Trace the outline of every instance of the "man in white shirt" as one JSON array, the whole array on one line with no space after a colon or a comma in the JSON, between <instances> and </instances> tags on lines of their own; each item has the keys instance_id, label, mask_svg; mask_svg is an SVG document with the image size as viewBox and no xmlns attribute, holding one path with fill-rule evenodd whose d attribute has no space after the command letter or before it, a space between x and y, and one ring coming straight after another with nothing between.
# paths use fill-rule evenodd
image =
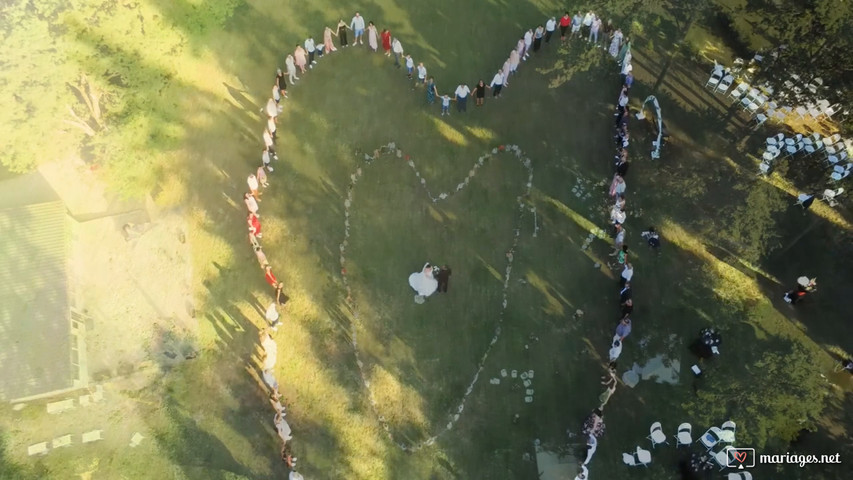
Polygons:
<instances>
[{"instance_id":1,"label":"man in white shirt","mask_svg":"<svg viewBox=\"0 0 853 480\"><path fill-rule=\"evenodd\" d=\"M268 307L265 313L265 318L270 325L271 331L277 331L278 326L281 324L280 319L280 315L277 309L277 304L274 300Z\"/></svg>"},{"instance_id":2,"label":"man in white shirt","mask_svg":"<svg viewBox=\"0 0 853 480\"><path fill-rule=\"evenodd\" d=\"M593 434L589 434L587 442L587 452L585 461L583 463L584 466L588 464L591 460L597 448L597 440Z\"/></svg>"},{"instance_id":3,"label":"man in white shirt","mask_svg":"<svg viewBox=\"0 0 853 480\"><path fill-rule=\"evenodd\" d=\"M620 287L625 287L626 283L631 281L633 274L633 269L632 265L628 262L626 262L621 275L620 283Z\"/></svg>"},{"instance_id":4,"label":"man in white shirt","mask_svg":"<svg viewBox=\"0 0 853 480\"><path fill-rule=\"evenodd\" d=\"M314 59L315 55L316 48L314 38L310 37L304 41L304 49L308 52L308 58L309 68L313 68L313 65L317 63Z\"/></svg>"},{"instance_id":5,"label":"man in white shirt","mask_svg":"<svg viewBox=\"0 0 853 480\"><path fill-rule=\"evenodd\" d=\"M493 97L499 98L501 93L500 93L502 88L504 84L504 74L502 70L499 70L495 75L490 83L489 87L493 89Z\"/></svg>"},{"instance_id":6,"label":"man in white shirt","mask_svg":"<svg viewBox=\"0 0 853 480\"><path fill-rule=\"evenodd\" d=\"M580 471L575 478L575 480L587 480L589 479L587 467L585 465L581 465L580 469L582 469Z\"/></svg>"},{"instance_id":7,"label":"man in white shirt","mask_svg":"<svg viewBox=\"0 0 853 480\"><path fill-rule=\"evenodd\" d=\"M524 61L529 58L529 51L531 47L533 40L533 32L530 28L524 35L523 39L524 43L524 48L523 52L522 61Z\"/></svg>"},{"instance_id":8,"label":"man in white shirt","mask_svg":"<svg viewBox=\"0 0 853 480\"><path fill-rule=\"evenodd\" d=\"M263 370L272 370L276 364L277 358L277 345L266 330L261 333L261 345L263 352Z\"/></svg>"},{"instance_id":9,"label":"man in white shirt","mask_svg":"<svg viewBox=\"0 0 853 480\"><path fill-rule=\"evenodd\" d=\"M551 37L555 31L557 23L555 18L553 17L546 21L545 28L546 29L545 36L545 43L549 43Z\"/></svg>"},{"instance_id":10,"label":"man in white shirt","mask_svg":"<svg viewBox=\"0 0 853 480\"><path fill-rule=\"evenodd\" d=\"M455 91L456 98L457 102L457 108L458 112L463 112L467 111L467 100L470 93L470 90L468 86L464 84L460 84Z\"/></svg>"},{"instance_id":11,"label":"man in white shirt","mask_svg":"<svg viewBox=\"0 0 853 480\"><path fill-rule=\"evenodd\" d=\"M357 11L351 21L350 27L354 32L354 40L353 44L363 44L363 37L365 26L365 21Z\"/></svg>"},{"instance_id":12,"label":"man in white shirt","mask_svg":"<svg viewBox=\"0 0 853 480\"><path fill-rule=\"evenodd\" d=\"M395 64L396 68L401 68L400 59L404 52L403 48L400 41L396 37L392 41L392 50L394 54L395 58Z\"/></svg>"}]
</instances>

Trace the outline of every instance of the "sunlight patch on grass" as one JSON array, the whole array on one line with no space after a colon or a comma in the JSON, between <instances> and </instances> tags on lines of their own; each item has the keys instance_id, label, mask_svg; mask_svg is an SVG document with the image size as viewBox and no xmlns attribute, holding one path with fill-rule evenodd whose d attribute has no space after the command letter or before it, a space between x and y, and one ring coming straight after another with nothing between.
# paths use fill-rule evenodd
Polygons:
<instances>
[{"instance_id":1,"label":"sunlight patch on grass","mask_svg":"<svg viewBox=\"0 0 853 480\"><path fill-rule=\"evenodd\" d=\"M853 229L853 225L849 222L836 210L823 202L815 201L810 209L810 211L822 218L829 221L835 225L849 231ZM787 179L779 175L773 174L763 177L763 181L787 193L795 200L799 194L803 192L799 190Z\"/></svg>"},{"instance_id":2,"label":"sunlight patch on grass","mask_svg":"<svg viewBox=\"0 0 853 480\"><path fill-rule=\"evenodd\" d=\"M496 137L496 133L489 129L481 127L476 127L466 126L465 129L469 135L486 142L493 141Z\"/></svg>"},{"instance_id":3,"label":"sunlight patch on grass","mask_svg":"<svg viewBox=\"0 0 853 480\"><path fill-rule=\"evenodd\" d=\"M542 307L543 311L549 315L562 317L565 313L565 309L564 304L571 308L575 308L568 300L553 289L547 281L534 272L528 271L525 276L527 282L537 290L545 297L546 305ZM559 300L552 292L559 296Z\"/></svg>"},{"instance_id":4,"label":"sunlight patch on grass","mask_svg":"<svg viewBox=\"0 0 853 480\"><path fill-rule=\"evenodd\" d=\"M434 115L429 115L428 118L433 122L437 129L439 134L449 141L460 146L468 146L468 142L463 133L446 123L438 117Z\"/></svg>"},{"instance_id":5,"label":"sunlight patch on grass","mask_svg":"<svg viewBox=\"0 0 853 480\"><path fill-rule=\"evenodd\" d=\"M478 255L477 257L483 265L494 278L499 281L503 282L503 275L496 269L487 262L483 257Z\"/></svg>"},{"instance_id":6,"label":"sunlight patch on grass","mask_svg":"<svg viewBox=\"0 0 853 480\"><path fill-rule=\"evenodd\" d=\"M444 217L441 212L439 212L436 208L432 206L427 207L429 215L435 220L439 222L444 222Z\"/></svg>"},{"instance_id":7,"label":"sunlight patch on grass","mask_svg":"<svg viewBox=\"0 0 853 480\"><path fill-rule=\"evenodd\" d=\"M417 427L426 433L429 424L423 413L423 399L413 388L400 382L398 376L391 373L379 365L374 365L370 375L371 389L378 404L382 406L383 414L390 423L399 429L407 430L411 433L411 427Z\"/></svg>"}]
</instances>

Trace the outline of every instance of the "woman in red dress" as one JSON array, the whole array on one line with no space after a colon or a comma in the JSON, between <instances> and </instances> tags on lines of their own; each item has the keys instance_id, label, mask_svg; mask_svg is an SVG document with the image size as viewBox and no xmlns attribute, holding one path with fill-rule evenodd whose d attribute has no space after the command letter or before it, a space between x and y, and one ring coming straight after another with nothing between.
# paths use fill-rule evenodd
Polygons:
<instances>
[{"instance_id":1,"label":"woman in red dress","mask_svg":"<svg viewBox=\"0 0 853 480\"><path fill-rule=\"evenodd\" d=\"M259 220L259 216L255 213L250 212L247 219L248 226L249 232L258 238L262 238L261 225Z\"/></svg>"},{"instance_id":2,"label":"woman in red dress","mask_svg":"<svg viewBox=\"0 0 853 480\"><path fill-rule=\"evenodd\" d=\"M383 29L380 36L381 38L382 46L385 52L386 57L391 55L391 33L387 29Z\"/></svg>"}]
</instances>

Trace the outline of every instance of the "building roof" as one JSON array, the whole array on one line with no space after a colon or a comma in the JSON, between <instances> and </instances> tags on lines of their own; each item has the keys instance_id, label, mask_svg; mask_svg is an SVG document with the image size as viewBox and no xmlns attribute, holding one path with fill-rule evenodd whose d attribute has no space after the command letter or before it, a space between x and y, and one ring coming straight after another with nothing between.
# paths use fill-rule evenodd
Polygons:
<instances>
[{"instance_id":1,"label":"building roof","mask_svg":"<svg viewBox=\"0 0 853 480\"><path fill-rule=\"evenodd\" d=\"M69 223L65 207L61 201L46 202L0 209L0 317L0 398L8 400L37 395L71 387L73 383L72 356L72 342L68 283Z\"/></svg>"}]
</instances>

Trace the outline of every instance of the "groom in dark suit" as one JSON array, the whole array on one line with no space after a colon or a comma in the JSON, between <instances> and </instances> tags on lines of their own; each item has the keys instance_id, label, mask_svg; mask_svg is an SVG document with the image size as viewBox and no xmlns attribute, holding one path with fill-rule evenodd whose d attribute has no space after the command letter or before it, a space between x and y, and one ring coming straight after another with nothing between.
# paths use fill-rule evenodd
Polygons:
<instances>
[{"instance_id":1,"label":"groom in dark suit","mask_svg":"<svg viewBox=\"0 0 853 480\"><path fill-rule=\"evenodd\" d=\"M440 269L435 277L438 282L438 293L444 292L446 293L448 289L449 279L451 275L452 271L448 265L443 265Z\"/></svg>"}]
</instances>

